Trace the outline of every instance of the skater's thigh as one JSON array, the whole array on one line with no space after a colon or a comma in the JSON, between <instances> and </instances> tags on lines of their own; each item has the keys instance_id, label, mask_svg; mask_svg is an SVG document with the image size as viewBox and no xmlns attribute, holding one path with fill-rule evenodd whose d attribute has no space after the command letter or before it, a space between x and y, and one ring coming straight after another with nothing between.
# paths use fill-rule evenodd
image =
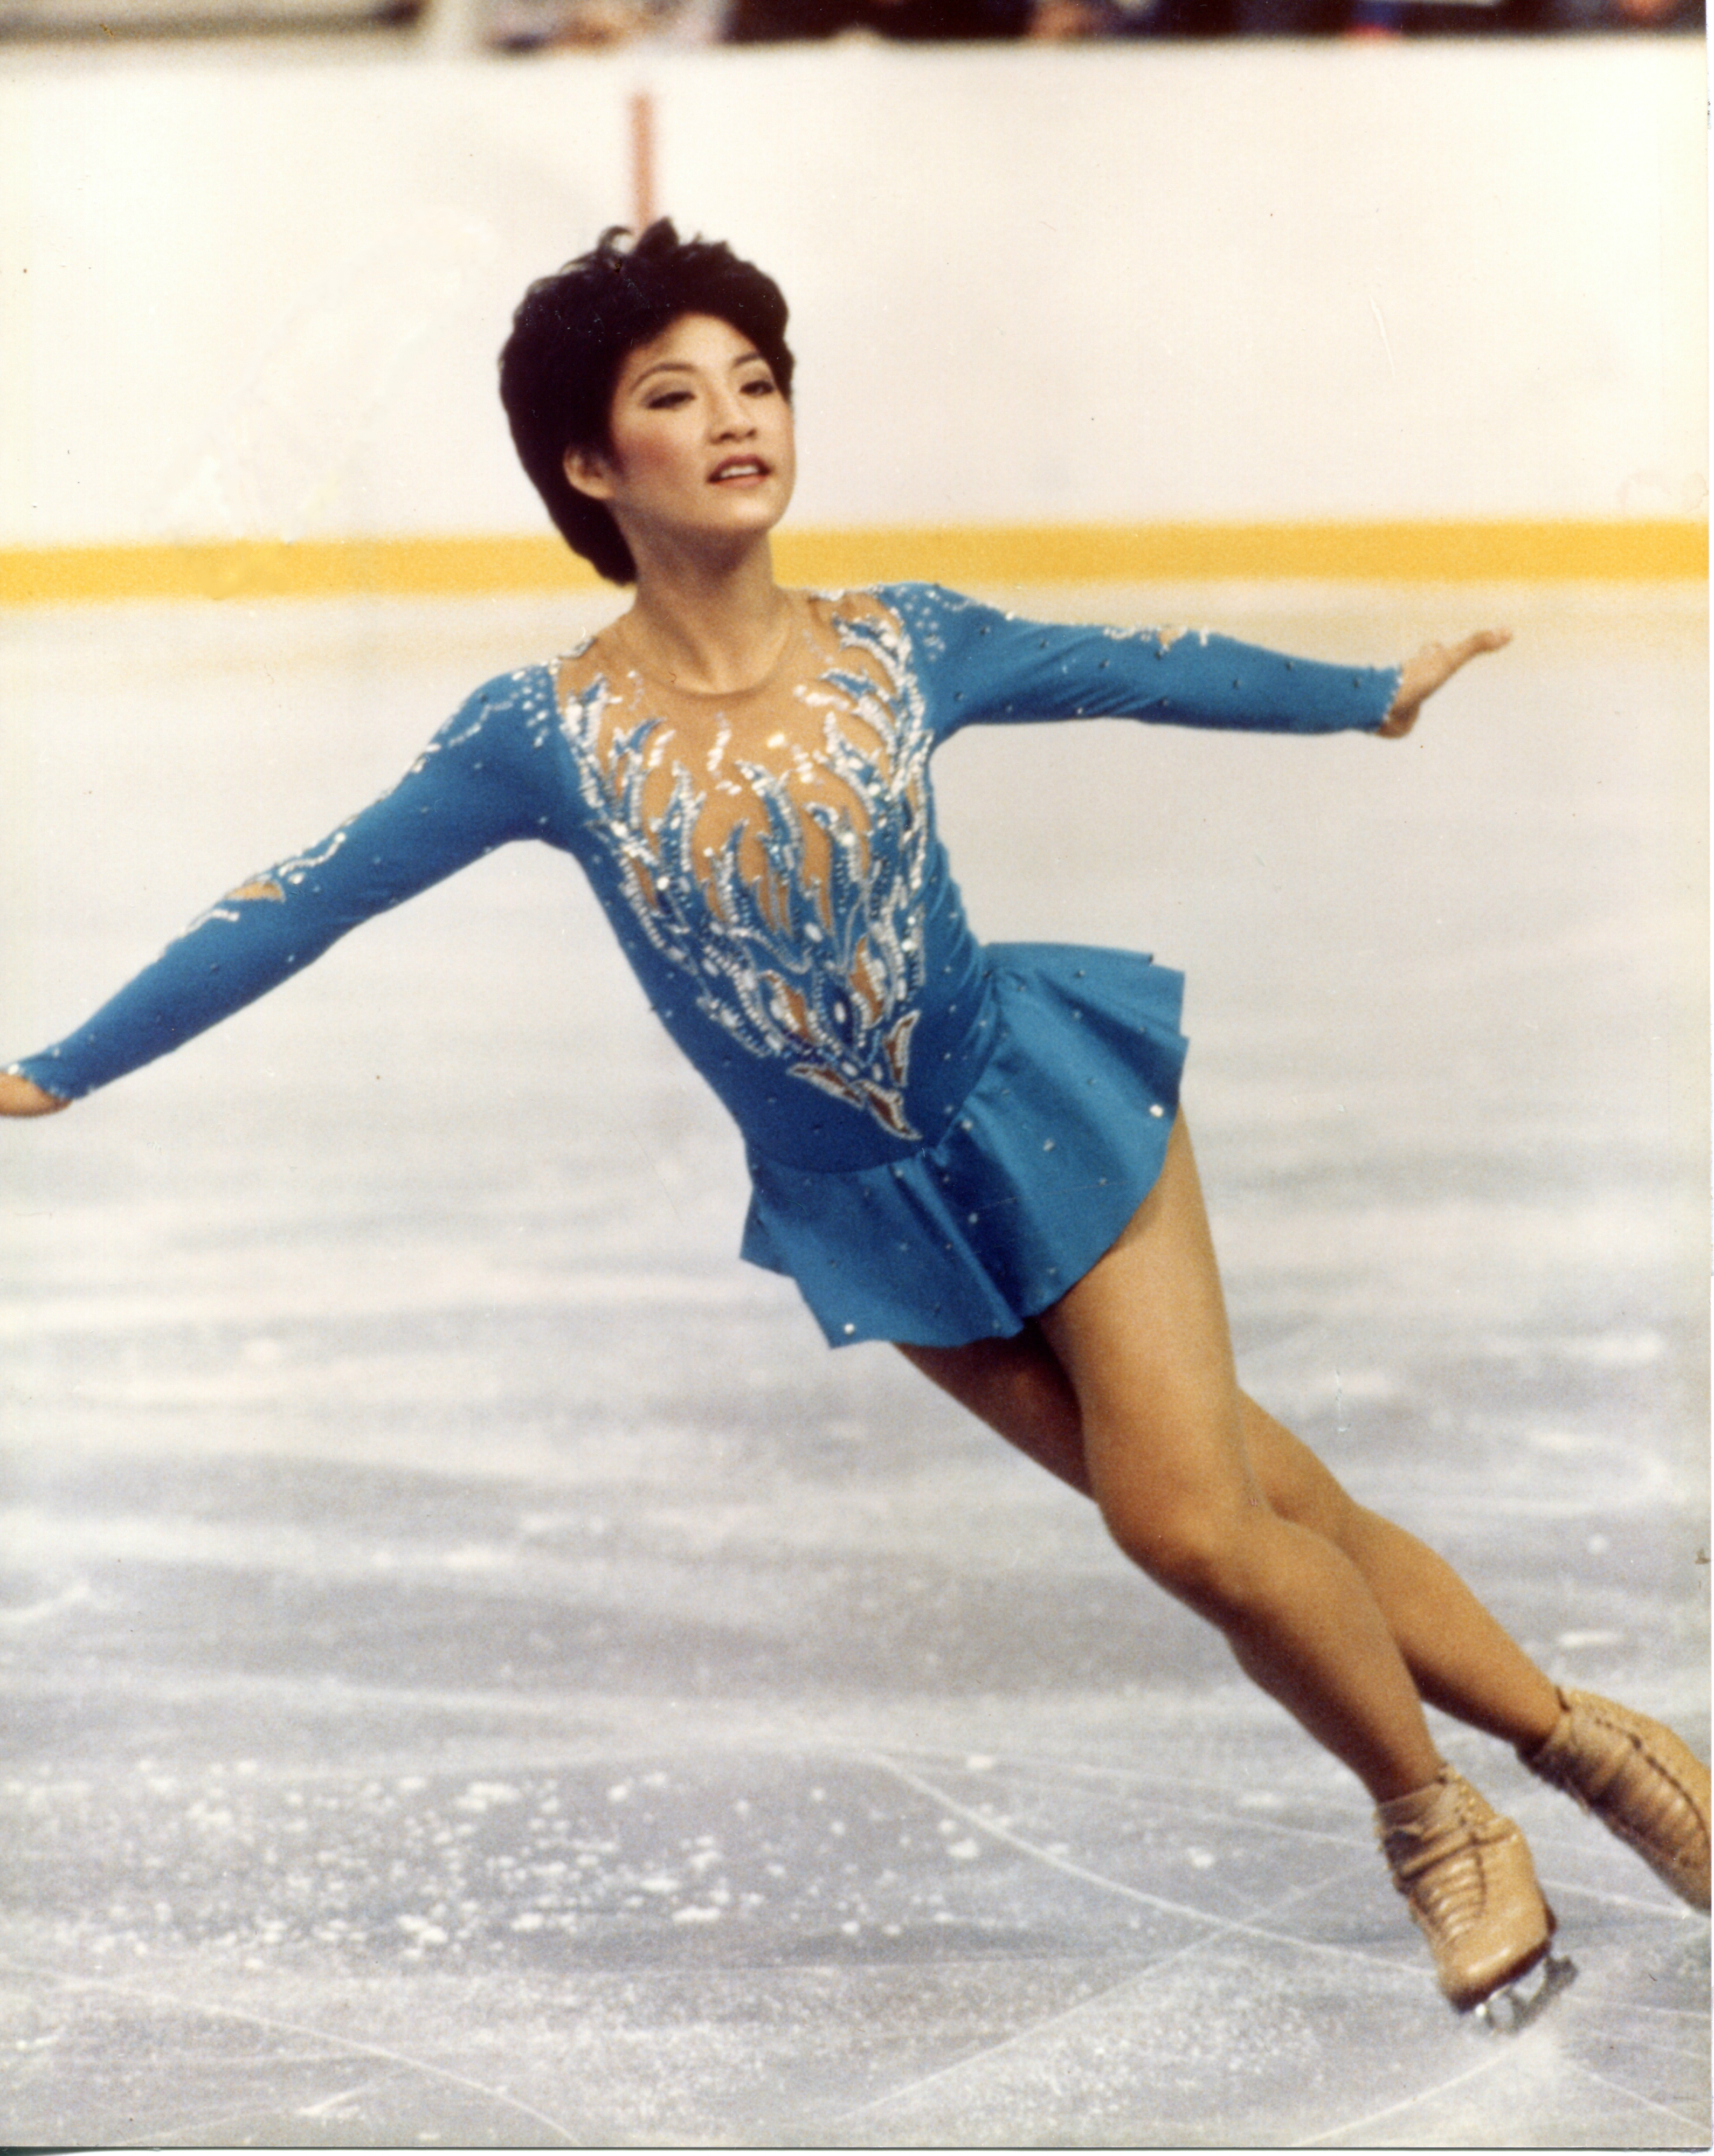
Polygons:
<instances>
[{"instance_id":1,"label":"skater's thigh","mask_svg":"<svg viewBox=\"0 0 1714 2156\"><path fill-rule=\"evenodd\" d=\"M1033 1323L1018 1335L947 1348L901 1343L900 1351L924 1375L1008 1442L1085 1496L1091 1494L1075 1393L1038 1326ZM1273 1511L1337 1541L1343 1537L1359 1508L1311 1450L1246 1394L1240 1397L1244 1447L1255 1481Z\"/></svg>"},{"instance_id":2,"label":"skater's thigh","mask_svg":"<svg viewBox=\"0 0 1714 2156\"><path fill-rule=\"evenodd\" d=\"M946 1348L900 1344L907 1360L1015 1446L1085 1494L1098 1495L1088 1447L1091 1419L1098 1420L1105 1484L1116 1505L1125 1491L1154 1512L1254 1506L1259 1491L1247 1458L1248 1407L1237 1389L1213 1246L1187 1131L1180 1117L1160 1179L1113 1246L1073 1290L1017 1336ZM1286 1453L1277 1445L1270 1451L1283 1486Z\"/></svg>"},{"instance_id":3,"label":"skater's thigh","mask_svg":"<svg viewBox=\"0 0 1714 2156\"><path fill-rule=\"evenodd\" d=\"M984 1339L952 1348L900 1343L900 1352L920 1371L1012 1445L1085 1496L1090 1494L1077 1400L1067 1376L1034 1322L1013 1337Z\"/></svg>"},{"instance_id":4,"label":"skater's thigh","mask_svg":"<svg viewBox=\"0 0 1714 2156\"><path fill-rule=\"evenodd\" d=\"M1076 1394L1091 1486L1106 1516L1128 1548L1135 1534L1149 1542L1151 1522L1168 1537L1188 1528L1200 1537L1242 1533L1246 1516L1265 1503L1249 1464L1242 1409L1218 1269L1188 1131L1182 1116L1175 1125L1161 1176L1116 1242L1085 1276L1040 1318L1043 1332Z\"/></svg>"}]
</instances>

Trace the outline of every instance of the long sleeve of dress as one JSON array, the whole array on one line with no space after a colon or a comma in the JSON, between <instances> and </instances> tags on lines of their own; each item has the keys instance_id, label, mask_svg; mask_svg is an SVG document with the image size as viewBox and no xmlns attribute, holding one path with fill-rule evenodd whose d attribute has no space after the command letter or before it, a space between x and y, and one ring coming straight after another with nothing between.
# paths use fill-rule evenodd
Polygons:
<instances>
[{"instance_id":1,"label":"long sleeve of dress","mask_svg":"<svg viewBox=\"0 0 1714 2156\"><path fill-rule=\"evenodd\" d=\"M8 1066L58 1098L71 1101L170 1051L300 971L352 928L408 899L511 839L536 834L541 822L531 747L517 722L516 677L505 677L479 690L438 733L398 785L316 845L252 878L203 914L85 1023L54 1046Z\"/></svg>"},{"instance_id":2,"label":"long sleeve of dress","mask_svg":"<svg viewBox=\"0 0 1714 2156\"><path fill-rule=\"evenodd\" d=\"M1202 631L1137 630L1040 623L1023 619L933 585L890 587L884 594L907 627L937 738L945 738L969 724L1114 716L1210 729L1316 734L1378 727L1396 695L1401 670L1334 665L1295 657Z\"/></svg>"}]
</instances>

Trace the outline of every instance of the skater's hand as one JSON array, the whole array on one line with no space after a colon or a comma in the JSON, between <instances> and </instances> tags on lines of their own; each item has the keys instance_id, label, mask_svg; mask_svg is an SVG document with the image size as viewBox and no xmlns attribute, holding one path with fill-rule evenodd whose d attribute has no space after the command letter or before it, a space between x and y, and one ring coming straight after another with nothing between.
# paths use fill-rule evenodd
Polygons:
<instances>
[{"instance_id":1,"label":"skater's hand","mask_svg":"<svg viewBox=\"0 0 1714 2156\"><path fill-rule=\"evenodd\" d=\"M1510 629L1498 629L1476 632L1455 644L1427 644L1404 665L1396 696L1377 733L1383 738L1398 738L1409 733L1415 725L1424 702L1475 656L1501 649L1512 639Z\"/></svg>"},{"instance_id":2,"label":"skater's hand","mask_svg":"<svg viewBox=\"0 0 1714 2156\"><path fill-rule=\"evenodd\" d=\"M55 1113L72 1104L44 1091L18 1075L0 1071L0 1115L20 1117L38 1116Z\"/></svg>"}]
</instances>

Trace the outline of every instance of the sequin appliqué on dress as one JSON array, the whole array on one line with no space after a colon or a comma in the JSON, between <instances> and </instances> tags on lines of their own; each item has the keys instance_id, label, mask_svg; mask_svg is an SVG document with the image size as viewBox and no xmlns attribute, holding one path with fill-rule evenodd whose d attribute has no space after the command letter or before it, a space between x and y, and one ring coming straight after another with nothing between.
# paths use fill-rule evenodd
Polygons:
<instances>
[{"instance_id":1,"label":"sequin appliqu\u00e9 on dress","mask_svg":"<svg viewBox=\"0 0 1714 2156\"><path fill-rule=\"evenodd\" d=\"M830 615L838 648L818 677L791 693L792 717L813 714L812 747L775 731L767 745L788 751L784 769L731 752L732 727L722 719L698 775L688 760L682 729L656 712L632 716L650 690L636 674L619 687L604 673L566 697L562 720L582 792L627 906L651 947L693 983L697 1008L742 1049L872 1116L895 1137L917 1139L904 1104L923 976L920 901L933 838L926 777L931 737L896 621L874 606ZM696 843L714 790L749 798L716 843ZM808 788L832 778L845 798L809 798Z\"/></svg>"}]
</instances>

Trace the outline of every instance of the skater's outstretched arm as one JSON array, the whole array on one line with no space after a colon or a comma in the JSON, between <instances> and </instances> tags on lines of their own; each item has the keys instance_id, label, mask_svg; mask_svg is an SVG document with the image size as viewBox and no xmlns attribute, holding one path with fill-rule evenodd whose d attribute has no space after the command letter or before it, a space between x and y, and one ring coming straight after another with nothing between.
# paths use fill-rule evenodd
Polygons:
<instances>
[{"instance_id":1,"label":"skater's outstretched arm","mask_svg":"<svg viewBox=\"0 0 1714 2156\"><path fill-rule=\"evenodd\" d=\"M972 725L1113 716L1211 729L1316 735L1355 729L1394 738L1412 729L1424 701L1475 656L1500 649L1511 639L1508 629L1486 628L1452 644L1427 644L1407 663L1385 667L1332 664L1298 657L1199 630L1126 629L1026 620L936 585L902 584L877 588L877 596L895 609L911 640L911 661L926 692L926 716L937 741Z\"/></svg>"},{"instance_id":2,"label":"skater's outstretched arm","mask_svg":"<svg viewBox=\"0 0 1714 2156\"><path fill-rule=\"evenodd\" d=\"M439 731L398 785L311 848L228 891L77 1030L56 1045L0 1070L0 1115L44 1116L179 1045L301 971L345 934L512 839L544 835L552 810L536 750L545 670L536 669L485 684Z\"/></svg>"}]
</instances>

